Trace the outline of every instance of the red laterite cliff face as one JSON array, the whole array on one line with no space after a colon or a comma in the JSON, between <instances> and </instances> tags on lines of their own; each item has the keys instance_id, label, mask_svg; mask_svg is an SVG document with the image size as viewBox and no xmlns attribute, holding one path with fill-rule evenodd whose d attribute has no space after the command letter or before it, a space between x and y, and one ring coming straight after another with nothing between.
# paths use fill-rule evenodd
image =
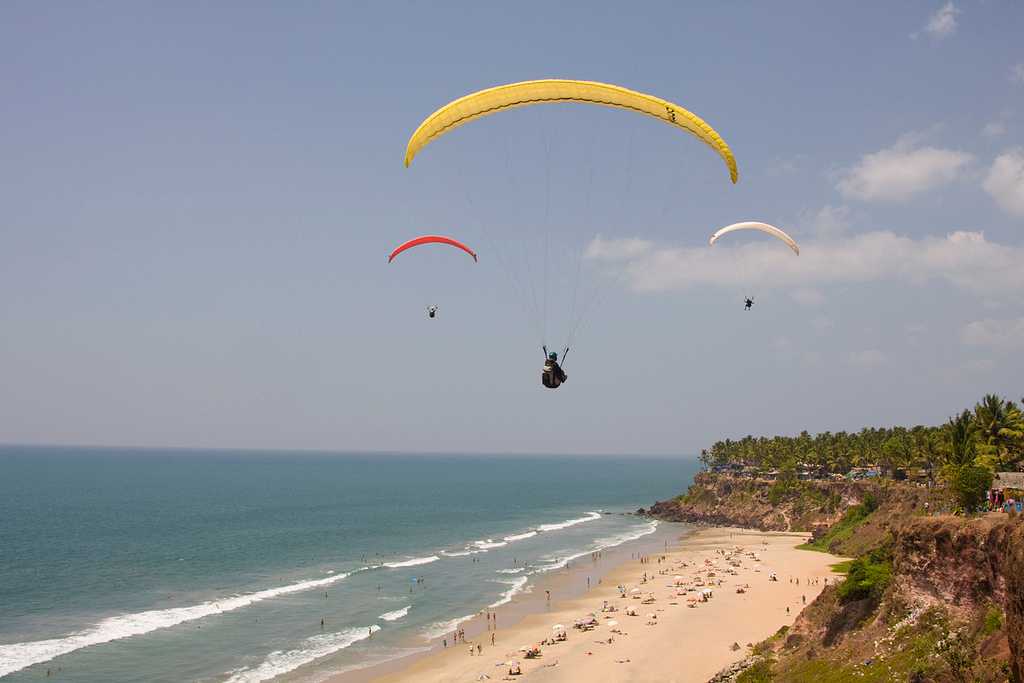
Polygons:
<instances>
[{"instance_id":1,"label":"red laterite cliff face","mask_svg":"<svg viewBox=\"0 0 1024 683\"><path fill-rule=\"evenodd\" d=\"M751 528L769 531L810 531L816 538L841 519L851 507L861 504L870 496L879 507L858 529L855 537L840 538L828 548L836 554L854 556L876 544L889 535L892 529L907 519L940 509L943 504L942 494L937 490L889 481L801 481L789 486L773 481L703 473L697 475L687 493L674 499L655 503L646 513L663 520Z\"/></svg>"},{"instance_id":2,"label":"red laterite cliff face","mask_svg":"<svg viewBox=\"0 0 1024 683\"><path fill-rule=\"evenodd\" d=\"M1011 655L1011 668L1012 680L1016 683L1024 683L1024 523L1018 523L1012 533L1008 535L1005 545L998 551L1002 553L1001 565L1006 584L1005 608L1006 612L1006 627Z\"/></svg>"},{"instance_id":3,"label":"red laterite cliff face","mask_svg":"<svg viewBox=\"0 0 1024 683\"><path fill-rule=\"evenodd\" d=\"M851 557L874 557L888 573L879 590L867 596L843 597L841 587L829 586L801 614L791 629L765 641L775 682L816 680L827 672L857 677L877 675L879 666L901 681L1024 681L1024 517L999 514L970 518L931 514L944 507L943 490L892 482L801 481L785 483L704 473L697 476L686 495L653 505L647 514L667 520L762 529L814 532L816 548ZM737 670L720 680L734 680Z\"/></svg>"}]
</instances>

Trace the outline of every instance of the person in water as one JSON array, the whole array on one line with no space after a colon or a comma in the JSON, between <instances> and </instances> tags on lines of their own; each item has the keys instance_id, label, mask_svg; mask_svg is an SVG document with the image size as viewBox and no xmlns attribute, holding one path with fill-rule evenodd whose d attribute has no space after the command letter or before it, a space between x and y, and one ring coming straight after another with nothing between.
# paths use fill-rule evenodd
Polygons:
<instances>
[{"instance_id":1,"label":"person in water","mask_svg":"<svg viewBox=\"0 0 1024 683\"><path fill-rule=\"evenodd\" d=\"M745 306L744 310L750 310L754 304L754 300L752 298L748 297L745 300Z\"/></svg>"},{"instance_id":2,"label":"person in water","mask_svg":"<svg viewBox=\"0 0 1024 683\"><path fill-rule=\"evenodd\" d=\"M427 313L428 311L428 317L432 319L436 317L437 310L438 310L437 306L433 305L429 306L428 305Z\"/></svg>"},{"instance_id":3,"label":"person in water","mask_svg":"<svg viewBox=\"0 0 1024 683\"><path fill-rule=\"evenodd\" d=\"M554 389L558 387L567 380L567 376L557 362L558 357L556 352L550 352L547 356L542 373L542 383L545 387Z\"/></svg>"}]
</instances>

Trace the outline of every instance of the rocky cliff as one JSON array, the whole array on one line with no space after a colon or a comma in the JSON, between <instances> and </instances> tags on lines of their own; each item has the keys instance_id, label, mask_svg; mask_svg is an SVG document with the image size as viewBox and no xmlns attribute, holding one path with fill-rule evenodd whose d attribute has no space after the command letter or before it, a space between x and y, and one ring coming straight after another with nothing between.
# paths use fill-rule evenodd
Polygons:
<instances>
[{"instance_id":1,"label":"rocky cliff","mask_svg":"<svg viewBox=\"0 0 1024 683\"><path fill-rule=\"evenodd\" d=\"M935 490L889 481L801 481L789 483L702 473L694 477L694 482L685 494L674 499L655 503L646 513L663 520L781 531L808 531L820 536L844 517L852 507L863 504L870 496L878 509L858 532L859 539L870 545L902 520L940 507L943 503L942 494ZM848 544L829 548L840 553L856 554L866 548Z\"/></svg>"},{"instance_id":2,"label":"rocky cliff","mask_svg":"<svg viewBox=\"0 0 1024 683\"><path fill-rule=\"evenodd\" d=\"M759 645L756 651L767 654L750 659L762 674L768 667L772 681L898 681L926 682L1007 681L1024 683L1024 519L1000 514L971 519L930 514L945 507L945 492L889 481L831 482L804 481L784 482L741 478L702 473L683 496L654 504L646 513L661 519L772 530L813 531L816 540L809 546L860 559L860 573L828 588L800 614L792 628ZM849 590L855 579L867 587L862 590ZM736 678L736 671L722 673Z\"/></svg>"},{"instance_id":3,"label":"rocky cliff","mask_svg":"<svg viewBox=\"0 0 1024 683\"><path fill-rule=\"evenodd\" d=\"M891 576L879 584L880 592L853 599L844 598L842 586L830 586L803 611L787 634L763 645L770 649L774 681L818 680L828 672L828 680L990 681L1024 682L1024 520L999 516L971 519L946 516L909 518L895 528L883 553L891 567Z\"/></svg>"}]
</instances>

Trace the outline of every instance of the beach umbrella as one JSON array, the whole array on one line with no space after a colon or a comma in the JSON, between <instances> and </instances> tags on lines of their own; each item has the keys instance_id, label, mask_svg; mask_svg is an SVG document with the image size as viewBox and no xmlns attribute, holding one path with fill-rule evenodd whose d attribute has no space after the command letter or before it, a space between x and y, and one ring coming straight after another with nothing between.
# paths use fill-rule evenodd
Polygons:
<instances>
[{"instance_id":1,"label":"beach umbrella","mask_svg":"<svg viewBox=\"0 0 1024 683\"><path fill-rule=\"evenodd\" d=\"M638 588L634 588L629 592L634 593L639 593L642 591Z\"/></svg>"},{"instance_id":2,"label":"beach umbrella","mask_svg":"<svg viewBox=\"0 0 1024 683\"><path fill-rule=\"evenodd\" d=\"M564 625L560 624L557 624L552 627L553 630L563 630L565 629Z\"/></svg>"},{"instance_id":3,"label":"beach umbrella","mask_svg":"<svg viewBox=\"0 0 1024 683\"><path fill-rule=\"evenodd\" d=\"M611 620L607 622L607 626L611 627L614 626L618 625L618 622L615 620Z\"/></svg>"}]
</instances>

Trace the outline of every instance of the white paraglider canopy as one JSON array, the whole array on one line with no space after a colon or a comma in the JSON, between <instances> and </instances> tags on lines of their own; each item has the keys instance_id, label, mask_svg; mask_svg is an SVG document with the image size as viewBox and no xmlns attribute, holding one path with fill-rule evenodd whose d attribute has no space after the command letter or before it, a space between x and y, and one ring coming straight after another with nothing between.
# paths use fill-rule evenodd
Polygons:
<instances>
[{"instance_id":1,"label":"white paraglider canopy","mask_svg":"<svg viewBox=\"0 0 1024 683\"><path fill-rule=\"evenodd\" d=\"M798 255L800 253L798 244L787 234L782 230L772 225L760 222L747 221L737 223L721 228L712 235L709 241L709 245L714 245L717 240L722 236L731 232L741 230L756 230L770 235L784 242Z\"/></svg>"}]
</instances>

